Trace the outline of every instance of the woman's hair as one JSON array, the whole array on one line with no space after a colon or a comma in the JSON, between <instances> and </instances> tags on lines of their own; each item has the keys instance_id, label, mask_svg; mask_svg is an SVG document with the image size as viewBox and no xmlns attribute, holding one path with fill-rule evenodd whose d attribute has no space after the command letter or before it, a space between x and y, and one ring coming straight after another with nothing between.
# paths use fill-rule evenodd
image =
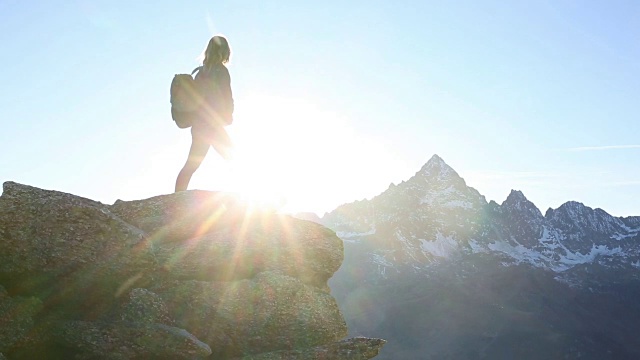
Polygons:
<instances>
[{"instance_id":1,"label":"woman's hair","mask_svg":"<svg viewBox=\"0 0 640 360\"><path fill-rule=\"evenodd\" d=\"M223 36L218 35L211 38L205 51L204 55L203 66L208 67L220 63L224 64L228 62L231 54L231 51L227 39Z\"/></svg>"}]
</instances>

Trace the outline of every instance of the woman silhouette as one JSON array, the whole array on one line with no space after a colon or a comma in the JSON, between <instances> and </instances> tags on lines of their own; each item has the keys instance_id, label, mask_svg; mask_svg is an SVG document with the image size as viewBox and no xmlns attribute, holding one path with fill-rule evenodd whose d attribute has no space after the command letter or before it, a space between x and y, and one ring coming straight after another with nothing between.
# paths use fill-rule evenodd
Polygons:
<instances>
[{"instance_id":1,"label":"woman silhouette","mask_svg":"<svg viewBox=\"0 0 640 360\"><path fill-rule=\"evenodd\" d=\"M230 83L230 75L225 65L230 59L230 49L227 39L222 36L214 36L210 40L204 54L203 64L200 68L195 78L195 82L202 96L203 104L194 119L191 129L192 140L188 158L176 179L175 192L187 190L192 174L199 168L211 145L224 159L230 159L232 144L224 126L231 124L234 105Z\"/></svg>"}]
</instances>

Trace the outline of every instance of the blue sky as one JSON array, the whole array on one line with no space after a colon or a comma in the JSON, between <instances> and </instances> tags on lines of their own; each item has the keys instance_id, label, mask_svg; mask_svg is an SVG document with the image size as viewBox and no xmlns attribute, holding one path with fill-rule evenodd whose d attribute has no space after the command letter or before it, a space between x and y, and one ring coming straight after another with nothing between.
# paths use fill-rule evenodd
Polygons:
<instances>
[{"instance_id":1,"label":"blue sky","mask_svg":"<svg viewBox=\"0 0 640 360\"><path fill-rule=\"evenodd\" d=\"M511 189L520 190L543 211L573 199L618 216L640 215L640 124L638 110L640 95L640 1L326 1L319 2L197 1L185 2L77 1L28 2L0 0L0 78L0 116L3 136L0 145L0 181L13 181L72 193L108 203L170 193L189 147L189 133L174 126L169 113L168 89L173 74L190 72L211 35L221 33L228 37L233 53L230 69L236 106L235 123L229 129L246 161L240 173L250 187L279 194L292 210L328 211L345 202L371 197L414 174L435 153L491 201L503 202ZM212 152L192 181L192 188L236 191L230 167Z\"/></svg>"}]
</instances>

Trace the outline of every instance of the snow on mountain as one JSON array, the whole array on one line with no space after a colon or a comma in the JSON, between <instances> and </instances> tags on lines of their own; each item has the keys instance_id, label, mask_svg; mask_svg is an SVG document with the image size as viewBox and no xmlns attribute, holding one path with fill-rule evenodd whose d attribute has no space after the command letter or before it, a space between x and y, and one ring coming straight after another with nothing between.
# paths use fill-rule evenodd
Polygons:
<instances>
[{"instance_id":1,"label":"snow on mountain","mask_svg":"<svg viewBox=\"0 0 640 360\"><path fill-rule=\"evenodd\" d=\"M420 239L421 245L421 249L425 252L434 255L434 256L446 258L459 251L460 249L460 245L453 236L445 236L437 232L435 240L428 240Z\"/></svg>"},{"instance_id":2,"label":"snow on mountain","mask_svg":"<svg viewBox=\"0 0 640 360\"><path fill-rule=\"evenodd\" d=\"M475 189L467 185L462 177L435 154L413 177L389 188L374 198L343 205L322 217L322 223L336 231L338 235L353 246L366 245L366 250L351 249L355 251L367 251L370 259L383 268L404 268L420 271L428 268L433 262L458 256L470 256L481 253L495 255L504 265L527 264L561 273L583 264L598 264L611 267L636 269L640 263L640 217L617 218L600 209L593 209L578 202L570 201L555 209L549 209L545 215L519 191L513 190L502 204L489 202Z\"/></svg>"},{"instance_id":3,"label":"snow on mountain","mask_svg":"<svg viewBox=\"0 0 640 360\"><path fill-rule=\"evenodd\" d=\"M322 223L336 231L344 241L344 262L329 284L354 335L381 334L390 341L379 357L385 359L579 359L639 359L640 348L634 341L640 331L640 305L640 217L620 218L573 201L543 213L521 191L513 190L502 203L488 202L436 154L410 179L387 189L373 198L342 205L322 218Z\"/></svg>"},{"instance_id":4,"label":"snow on mountain","mask_svg":"<svg viewBox=\"0 0 640 360\"><path fill-rule=\"evenodd\" d=\"M400 192L402 191L419 199L419 204L433 207L440 206L450 208L455 208L472 209L477 206L486 204L485 198L476 190L467 186L464 180L438 156L434 155L413 177L406 182L401 183L398 187Z\"/></svg>"},{"instance_id":5,"label":"snow on mountain","mask_svg":"<svg viewBox=\"0 0 640 360\"><path fill-rule=\"evenodd\" d=\"M575 201L571 201L562 205L556 210L551 209L547 212L546 216L551 224L569 234L571 239L578 242L587 236L605 242L613 237L619 237L622 235L628 235L634 231L627 226L621 219L612 216L601 209L593 209Z\"/></svg>"},{"instance_id":6,"label":"snow on mountain","mask_svg":"<svg viewBox=\"0 0 640 360\"><path fill-rule=\"evenodd\" d=\"M632 228L636 230L636 231L640 230L640 216L633 216L631 217L625 217L621 218L621 219L625 225L631 229Z\"/></svg>"},{"instance_id":7,"label":"snow on mountain","mask_svg":"<svg viewBox=\"0 0 640 360\"><path fill-rule=\"evenodd\" d=\"M467 186L464 180L438 156L434 155L412 178L397 185L392 185L384 192L369 200L363 200L341 206L323 217L322 223L335 230L345 241L363 240L375 245L382 251L375 254L384 258L391 264L420 270L437 258L446 258L469 246L459 240L481 232L483 212L487 204L485 198L476 190Z\"/></svg>"}]
</instances>

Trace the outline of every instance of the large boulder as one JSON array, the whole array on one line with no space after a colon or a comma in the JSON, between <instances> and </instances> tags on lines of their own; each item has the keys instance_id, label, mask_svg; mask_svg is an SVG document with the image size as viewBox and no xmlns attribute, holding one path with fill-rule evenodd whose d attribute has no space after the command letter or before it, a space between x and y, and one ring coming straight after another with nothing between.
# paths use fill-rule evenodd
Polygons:
<instances>
[{"instance_id":1,"label":"large boulder","mask_svg":"<svg viewBox=\"0 0 640 360\"><path fill-rule=\"evenodd\" d=\"M36 359L229 359L241 356L258 359L364 359L374 357L383 340L340 340L348 334L345 321L326 283L343 261L342 241L333 232L320 225L244 204L231 195L201 191L189 191L137 201L121 201L108 205L73 195L7 182L0 200L0 282L7 290L0 286L0 356L13 360Z\"/></svg>"},{"instance_id":2,"label":"large boulder","mask_svg":"<svg viewBox=\"0 0 640 360\"><path fill-rule=\"evenodd\" d=\"M299 280L278 272L263 272L250 279L227 282L175 281L156 291L164 298L177 325L189 329L201 340L217 346L212 346L212 352L226 356L266 352L284 349L304 348L337 341L347 335L347 327L335 300L332 296L312 286L306 285ZM228 341L220 341L221 337Z\"/></svg>"},{"instance_id":3,"label":"large boulder","mask_svg":"<svg viewBox=\"0 0 640 360\"><path fill-rule=\"evenodd\" d=\"M168 309L164 301L156 294L146 289L136 288L129 293L129 299L122 307L120 318L122 321L136 323L159 323L167 325L174 325L174 320L170 317Z\"/></svg>"},{"instance_id":4,"label":"large boulder","mask_svg":"<svg viewBox=\"0 0 640 360\"><path fill-rule=\"evenodd\" d=\"M127 293L127 289L144 278L155 266L155 259L142 231L127 223L110 212L107 206L91 200L61 192L44 190L11 182L5 182L0 200L0 282L12 293L37 295L49 304L55 304L72 309L79 305L88 305L98 311L97 303L110 304L114 298Z\"/></svg>"},{"instance_id":5,"label":"large boulder","mask_svg":"<svg viewBox=\"0 0 640 360\"><path fill-rule=\"evenodd\" d=\"M42 310L42 304L39 299L32 297L27 298L19 297L10 297L4 288L0 285L0 352L5 351L23 338L34 325L34 316Z\"/></svg>"},{"instance_id":6,"label":"large boulder","mask_svg":"<svg viewBox=\"0 0 640 360\"><path fill-rule=\"evenodd\" d=\"M386 342L386 340L357 337L333 343L305 349L285 350L255 355L250 355L235 359L233 360L364 360L372 358L378 355L379 351Z\"/></svg>"},{"instance_id":7,"label":"large boulder","mask_svg":"<svg viewBox=\"0 0 640 360\"><path fill-rule=\"evenodd\" d=\"M57 327L55 336L63 345L77 349L74 359L106 359L113 360L136 359L179 359L190 360L203 359L211 355L210 347L196 338L185 330L161 324L150 323L146 324L123 322L104 323L80 321L68 321Z\"/></svg>"},{"instance_id":8,"label":"large boulder","mask_svg":"<svg viewBox=\"0 0 640 360\"><path fill-rule=\"evenodd\" d=\"M200 191L189 191L137 201L118 201L108 209L127 222L145 230L154 246L159 260L170 278L182 279L228 281L249 278L262 271L279 270L306 283L327 290L327 280L337 271L343 260L343 242L330 230L313 222L300 220L273 212L249 207L228 194Z\"/></svg>"}]
</instances>

